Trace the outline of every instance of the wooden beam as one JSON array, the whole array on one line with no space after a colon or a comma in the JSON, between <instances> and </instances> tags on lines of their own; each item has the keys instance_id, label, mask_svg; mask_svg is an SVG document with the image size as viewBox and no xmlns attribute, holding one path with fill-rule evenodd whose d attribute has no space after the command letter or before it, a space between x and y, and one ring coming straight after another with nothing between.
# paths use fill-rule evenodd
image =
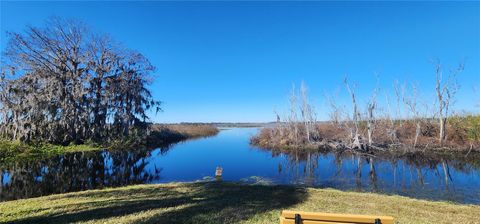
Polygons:
<instances>
[{"instance_id":1,"label":"wooden beam","mask_svg":"<svg viewBox=\"0 0 480 224\"><path fill-rule=\"evenodd\" d=\"M305 221L326 221L326 223L332 222L357 223L364 223L366 224L375 222L375 219L380 219L382 224L393 224L393 217L387 216L358 215L344 214L325 213L311 212L295 211L283 210L281 216L285 218L286 224L291 222L286 220L294 220L296 214L300 214L304 224L310 223ZM318 223L320 222L313 222Z\"/></svg>"},{"instance_id":2,"label":"wooden beam","mask_svg":"<svg viewBox=\"0 0 480 224\"><path fill-rule=\"evenodd\" d=\"M302 220L301 224L354 224L352 223L337 222L323 221L318 221L306 220ZM285 219L279 224L295 224L295 220L291 219Z\"/></svg>"}]
</instances>

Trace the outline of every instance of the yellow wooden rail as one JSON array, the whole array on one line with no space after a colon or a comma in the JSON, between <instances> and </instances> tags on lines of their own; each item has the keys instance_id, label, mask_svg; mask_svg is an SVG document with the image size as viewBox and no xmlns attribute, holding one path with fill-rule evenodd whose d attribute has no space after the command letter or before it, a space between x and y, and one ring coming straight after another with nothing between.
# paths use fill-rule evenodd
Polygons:
<instances>
[{"instance_id":1,"label":"yellow wooden rail","mask_svg":"<svg viewBox=\"0 0 480 224\"><path fill-rule=\"evenodd\" d=\"M283 210L280 219L280 224L341 224L350 224L354 223L361 224L393 224L394 222L393 217L387 216L358 215L343 214L323 213L311 212L293 211ZM297 223L295 218L297 214L299 216L297 219Z\"/></svg>"}]
</instances>

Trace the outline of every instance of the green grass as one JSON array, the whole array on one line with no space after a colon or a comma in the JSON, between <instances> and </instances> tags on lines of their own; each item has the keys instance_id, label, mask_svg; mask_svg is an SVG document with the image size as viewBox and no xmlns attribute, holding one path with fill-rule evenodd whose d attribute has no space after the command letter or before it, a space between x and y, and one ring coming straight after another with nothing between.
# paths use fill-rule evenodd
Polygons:
<instances>
[{"instance_id":1,"label":"green grass","mask_svg":"<svg viewBox=\"0 0 480 224\"><path fill-rule=\"evenodd\" d=\"M480 206L455 204L446 202L435 202L398 196L391 196L369 193L343 192L339 190L278 186L244 185L232 183L227 183L205 182L207 183L180 183L153 185L139 185L99 190L92 190L74 193L62 194L0 203L0 222L15 223L171 223L277 223L281 210L288 209L322 212L381 215L389 215L395 217L398 223L479 223Z\"/></svg>"},{"instance_id":2,"label":"green grass","mask_svg":"<svg viewBox=\"0 0 480 224\"><path fill-rule=\"evenodd\" d=\"M2 140L0 138L0 165L2 163L14 161L20 159L36 159L47 158L56 155L72 152L77 152L98 150L107 148L110 149L123 149L132 150L140 148L140 147L153 149L159 147L185 140L216 135L220 130L214 126L208 125L153 125L151 134L145 139L140 142L120 140L108 142L103 145L99 143L88 143L76 145L72 144L67 146L44 143L26 143L18 141Z\"/></svg>"},{"instance_id":3,"label":"green grass","mask_svg":"<svg viewBox=\"0 0 480 224\"><path fill-rule=\"evenodd\" d=\"M97 150L102 148L92 145L83 144L79 145L70 145L66 146L49 144L48 143L36 144L30 144L24 143L17 141L10 141L0 140L0 162L5 162L17 160L19 159L44 158L69 152L88 151Z\"/></svg>"}]
</instances>

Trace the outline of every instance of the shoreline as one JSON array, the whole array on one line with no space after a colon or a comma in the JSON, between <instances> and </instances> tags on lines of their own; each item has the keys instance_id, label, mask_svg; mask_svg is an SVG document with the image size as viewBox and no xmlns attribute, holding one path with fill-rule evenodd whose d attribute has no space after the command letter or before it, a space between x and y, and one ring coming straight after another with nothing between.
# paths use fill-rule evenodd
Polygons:
<instances>
[{"instance_id":1,"label":"shoreline","mask_svg":"<svg viewBox=\"0 0 480 224\"><path fill-rule=\"evenodd\" d=\"M251 140L250 145L266 150L286 153L298 151L305 152L334 152L338 153L345 152L349 152L372 156L381 155L398 155L413 154L436 155L464 155L467 157L471 154L480 154L480 148L464 149L453 149L446 147L422 148L412 148L407 146L395 145L390 145L386 147L377 145L368 146L368 149L362 149L352 148L345 146L340 142L331 141L325 142L319 142L315 144L288 145L266 144L260 144Z\"/></svg>"},{"instance_id":2,"label":"shoreline","mask_svg":"<svg viewBox=\"0 0 480 224\"><path fill-rule=\"evenodd\" d=\"M305 131L303 126L298 124L294 125L295 129L291 130L291 128L282 123L272 127L264 127L254 136L250 137L250 144L268 150L285 152L298 150L303 151L307 150L312 151L328 151L337 152L350 151L372 155L387 153L395 154L416 153L434 154L438 153L443 154L461 154L480 153L480 142L475 140L469 141L462 135L457 136L458 139L453 139L440 144L436 138L431 136L418 136L418 143L413 141L408 135L403 134L404 137L393 140L388 138L382 133L378 134L377 138L370 142L365 139L363 135L359 135L356 140L349 137L346 130L333 126L328 123L317 124L310 132L314 132L315 136L311 137L312 134L305 136Z\"/></svg>"},{"instance_id":3,"label":"shoreline","mask_svg":"<svg viewBox=\"0 0 480 224\"><path fill-rule=\"evenodd\" d=\"M114 142L103 145L96 143L87 143L75 145L67 145L67 146L45 143L29 144L18 141L0 140L0 162L4 163L14 161L18 159L43 159L62 154L74 152L83 152L107 149L116 150L133 150L138 147L143 148L155 148L181 142L187 140L215 136L220 130L216 127L209 125L160 125L156 124L152 126L151 133L139 144L134 144L132 145L125 142Z\"/></svg>"},{"instance_id":4,"label":"shoreline","mask_svg":"<svg viewBox=\"0 0 480 224\"><path fill-rule=\"evenodd\" d=\"M446 150L441 148L433 150L410 150L403 148L380 150L373 149L375 150L363 151L354 149L340 148L342 149L323 147L303 147L299 146L295 147L287 147L281 146L271 147L258 145L251 142L251 145L273 154L283 153L284 154L294 154L301 157L311 153L326 154L333 154L342 156L349 155L354 155L366 158L378 159L388 161L393 161L402 160L411 161L417 163L421 162L422 164L429 165L435 164L440 165L445 162L454 161L472 165L474 167L480 167L480 150L465 150L461 151L455 150Z\"/></svg>"}]
</instances>

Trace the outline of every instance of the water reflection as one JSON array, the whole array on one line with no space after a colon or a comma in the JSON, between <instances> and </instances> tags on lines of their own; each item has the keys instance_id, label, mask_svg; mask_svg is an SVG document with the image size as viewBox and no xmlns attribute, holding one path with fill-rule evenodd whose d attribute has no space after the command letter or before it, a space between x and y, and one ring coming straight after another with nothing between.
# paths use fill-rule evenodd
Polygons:
<instances>
[{"instance_id":1,"label":"water reflection","mask_svg":"<svg viewBox=\"0 0 480 224\"><path fill-rule=\"evenodd\" d=\"M272 155L277 158L283 158L284 163L279 165L278 170L280 182L287 183L303 184L308 186L325 187L347 190L378 192L403 195L411 197L439 200L448 200L465 203L480 204L480 154L472 154L467 157L460 155L455 156L423 155L419 152L400 156L382 155L375 156L359 154L352 152L335 153L329 152L304 152L279 153L274 151Z\"/></svg>"},{"instance_id":2,"label":"water reflection","mask_svg":"<svg viewBox=\"0 0 480 224\"><path fill-rule=\"evenodd\" d=\"M255 133L257 129L246 128L224 130L214 137L194 140L152 150L120 151L107 151L74 153L38 161L18 161L14 163L0 165L0 201L58 193L142 183L159 183L177 181L211 180L217 166L221 166L223 170L222 179L226 181L251 181L263 183L295 184L319 187L328 187L347 190L380 192L390 194L398 194L412 197L480 204L480 154L449 156L427 156L420 154L408 154L397 156L387 154L374 156L345 152L341 153L321 152L307 152L300 150L285 153L260 149L249 145L249 137Z\"/></svg>"},{"instance_id":3,"label":"water reflection","mask_svg":"<svg viewBox=\"0 0 480 224\"><path fill-rule=\"evenodd\" d=\"M32 197L44 195L100 188L152 182L159 179L161 169L156 167L151 170L144 169L149 163L148 158L151 157L151 151L138 151L134 153L125 151L105 151L72 153L40 161L18 161L1 168L0 173L0 200L8 200Z\"/></svg>"}]
</instances>

